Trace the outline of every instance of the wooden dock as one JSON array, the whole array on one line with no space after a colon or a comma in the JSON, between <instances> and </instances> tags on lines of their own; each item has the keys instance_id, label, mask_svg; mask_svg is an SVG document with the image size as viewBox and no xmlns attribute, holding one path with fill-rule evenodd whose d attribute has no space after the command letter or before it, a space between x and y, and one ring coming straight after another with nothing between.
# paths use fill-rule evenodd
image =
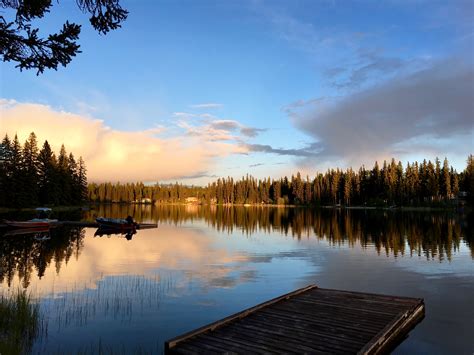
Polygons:
<instances>
[{"instance_id":1,"label":"wooden dock","mask_svg":"<svg viewBox=\"0 0 474 355\"><path fill-rule=\"evenodd\" d=\"M230 354L253 353L258 354L281 353L340 353L377 354L389 352L405 338L410 330L424 318L424 299L389 296L325 289L311 285L271 300L169 340L165 342L165 354L225 353Z\"/></svg>"}]
</instances>

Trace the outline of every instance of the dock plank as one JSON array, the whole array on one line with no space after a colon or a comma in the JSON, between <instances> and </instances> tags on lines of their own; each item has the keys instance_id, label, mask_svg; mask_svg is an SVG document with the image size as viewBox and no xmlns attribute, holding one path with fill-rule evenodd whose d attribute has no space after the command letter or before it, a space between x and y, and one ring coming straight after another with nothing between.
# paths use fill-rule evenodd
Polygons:
<instances>
[{"instance_id":1,"label":"dock plank","mask_svg":"<svg viewBox=\"0 0 474 355\"><path fill-rule=\"evenodd\" d=\"M171 354L178 353L245 353L271 354L276 353L339 353L376 354L388 351L409 333L424 317L424 299L325 289L321 289L314 285L309 286L273 299L205 326L176 337L165 342L165 353Z\"/></svg>"},{"instance_id":2,"label":"dock plank","mask_svg":"<svg viewBox=\"0 0 474 355\"><path fill-rule=\"evenodd\" d=\"M248 325L240 324L235 326L236 331L243 333L242 329L247 330L253 334L252 341L256 339L277 339L280 341L284 340L287 343L300 343L319 351L335 353L333 352L347 352L347 349L351 348L358 349L365 343L355 344L352 341L346 342L344 338L340 338L328 337L329 334L313 332L307 329L305 330L300 328L288 326L263 324L258 322L254 322ZM266 325L263 329L262 327Z\"/></svg>"},{"instance_id":3,"label":"dock plank","mask_svg":"<svg viewBox=\"0 0 474 355\"><path fill-rule=\"evenodd\" d=\"M265 313L265 321L277 322L288 325L289 324L296 328L311 329L311 331L317 330L329 334L335 334L349 336L354 339L359 338L365 338L367 334L372 335L378 332L376 328L369 329L360 327L356 325L352 326L351 324L344 324L341 322L336 323L327 321L326 319L322 320L316 319L311 320L303 319L296 321L284 315L273 316Z\"/></svg>"}]
</instances>

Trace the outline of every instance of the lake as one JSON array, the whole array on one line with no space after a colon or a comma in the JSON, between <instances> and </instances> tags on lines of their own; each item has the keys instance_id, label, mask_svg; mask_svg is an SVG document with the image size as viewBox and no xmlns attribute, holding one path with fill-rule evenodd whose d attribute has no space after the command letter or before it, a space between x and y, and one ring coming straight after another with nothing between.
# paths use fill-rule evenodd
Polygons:
<instances>
[{"instance_id":1,"label":"lake","mask_svg":"<svg viewBox=\"0 0 474 355\"><path fill-rule=\"evenodd\" d=\"M25 287L38 300L42 314L43 330L33 344L32 353L39 353L162 353L164 340L311 283L326 288L425 298L426 316L394 353L440 354L445 353L472 354L474 350L474 241L473 216L443 212L411 212L391 211L260 207L142 206L101 206L73 217L92 221L97 216L124 217L130 214L139 222L157 222L158 229L139 230L129 241L121 235L96 236L93 228L55 228L45 240L33 235L0 236L0 294Z\"/></svg>"}]
</instances>

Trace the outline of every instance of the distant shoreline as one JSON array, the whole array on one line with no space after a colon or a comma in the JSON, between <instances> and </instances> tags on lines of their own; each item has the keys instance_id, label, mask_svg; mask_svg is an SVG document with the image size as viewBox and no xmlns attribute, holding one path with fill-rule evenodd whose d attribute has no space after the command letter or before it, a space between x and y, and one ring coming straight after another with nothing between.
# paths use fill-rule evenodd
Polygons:
<instances>
[{"instance_id":1,"label":"distant shoreline","mask_svg":"<svg viewBox=\"0 0 474 355\"><path fill-rule=\"evenodd\" d=\"M155 206L206 206L210 207L214 206L227 207L258 207L289 208L327 209L339 210L369 210L392 211L418 211L431 212L438 211L465 212L471 210L470 205L465 205L461 211L454 206L447 207L431 206L397 206L393 207L387 206L336 206L326 205L322 206L308 205L302 205L288 204L284 205L272 204L205 204L178 202L173 203L169 202L161 202L153 204L149 203L122 203L109 202L105 203L93 203L86 205L60 206L47 206L58 212L76 211L79 210L85 211L95 209L94 207L102 205L112 205ZM0 213L16 212L23 212L34 211L35 207L14 208L12 207L0 207Z\"/></svg>"}]
</instances>

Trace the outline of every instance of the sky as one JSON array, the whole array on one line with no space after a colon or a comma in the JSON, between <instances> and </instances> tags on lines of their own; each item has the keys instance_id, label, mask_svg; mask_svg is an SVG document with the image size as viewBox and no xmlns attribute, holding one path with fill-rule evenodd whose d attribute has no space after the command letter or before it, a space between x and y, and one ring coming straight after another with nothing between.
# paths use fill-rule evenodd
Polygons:
<instances>
[{"instance_id":1,"label":"sky","mask_svg":"<svg viewBox=\"0 0 474 355\"><path fill-rule=\"evenodd\" d=\"M42 34L56 32L66 20L83 25L79 41L82 52L66 67L36 75L35 71L19 71L14 64L1 62L0 111L0 134L17 135L22 143L33 130L37 135L41 146L46 138L56 151L64 143L67 151L85 159L90 182L114 181L173 182L202 185L221 177L239 177L249 174L259 178L289 176L299 171L310 177L329 168L372 167L375 161L394 158L403 162L447 157L457 171L463 170L468 155L474 152L474 1L261 1L257 0L221 1L130 1L119 2L130 12L121 29L100 36L72 0L54 4L49 14L34 23Z\"/></svg>"}]
</instances>

